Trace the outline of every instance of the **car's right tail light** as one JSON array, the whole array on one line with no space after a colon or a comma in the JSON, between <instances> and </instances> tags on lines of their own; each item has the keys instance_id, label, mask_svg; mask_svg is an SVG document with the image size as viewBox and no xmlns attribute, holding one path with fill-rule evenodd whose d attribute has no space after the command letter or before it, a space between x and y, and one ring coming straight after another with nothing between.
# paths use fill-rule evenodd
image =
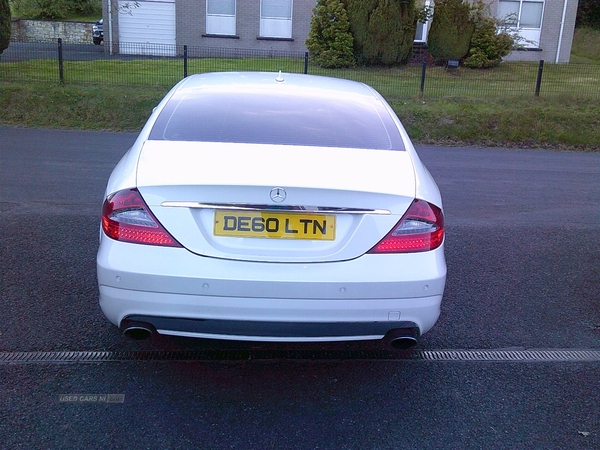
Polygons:
<instances>
[{"instance_id":1,"label":"car's right tail light","mask_svg":"<svg viewBox=\"0 0 600 450\"><path fill-rule=\"evenodd\" d=\"M402 218L392 230L375 246L367 253L403 253L422 252L436 249L442 245L444 237L444 221L443 214L440 208L424 200L415 199Z\"/></svg>"}]
</instances>

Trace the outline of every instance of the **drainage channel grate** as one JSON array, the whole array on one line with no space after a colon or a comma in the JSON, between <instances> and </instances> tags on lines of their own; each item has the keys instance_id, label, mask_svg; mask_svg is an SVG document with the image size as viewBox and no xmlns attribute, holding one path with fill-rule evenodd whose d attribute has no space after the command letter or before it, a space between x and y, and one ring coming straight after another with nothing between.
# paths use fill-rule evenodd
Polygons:
<instances>
[{"instance_id":1,"label":"drainage channel grate","mask_svg":"<svg viewBox=\"0 0 600 450\"><path fill-rule=\"evenodd\" d=\"M55 363L81 363L155 361L230 361L253 360L360 360L409 360L432 361L462 361L479 362L483 361L500 362L600 362L600 350L558 350L554 349L528 350L501 350L428 350L398 351L392 352L383 350L359 351L249 350L199 350L165 351L80 351L46 352L0 352L0 364Z\"/></svg>"},{"instance_id":2,"label":"drainage channel grate","mask_svg":"<svg viewBox=\"0 0 600 450\"><path fill-rule=\"evenodd\" d=\"M549 349L545 350L540 350L429 350L419 351L420 355L419 359L425 360L442 361L483 361L532 362L596 362L600 361L600 350L571 350L567 349L563 350Z\"/></svg>"}]
</instances>

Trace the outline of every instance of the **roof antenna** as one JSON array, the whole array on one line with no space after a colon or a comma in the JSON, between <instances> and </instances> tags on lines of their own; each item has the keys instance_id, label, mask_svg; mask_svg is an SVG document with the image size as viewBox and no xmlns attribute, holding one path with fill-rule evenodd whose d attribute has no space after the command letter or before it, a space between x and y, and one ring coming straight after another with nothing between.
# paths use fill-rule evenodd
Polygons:
<instances>
[{"instance_id":1,"label":"roof antenna","mask_svg":"<svg viewBox=\"0 0 600 450\"><path fill-rule=\"evenodd\" d=\"M284 80L283 75L282 77L282 72L280 69L279 72L278 77L274 80L278 82L283 82Z\"/></svg>"}]
</instances>

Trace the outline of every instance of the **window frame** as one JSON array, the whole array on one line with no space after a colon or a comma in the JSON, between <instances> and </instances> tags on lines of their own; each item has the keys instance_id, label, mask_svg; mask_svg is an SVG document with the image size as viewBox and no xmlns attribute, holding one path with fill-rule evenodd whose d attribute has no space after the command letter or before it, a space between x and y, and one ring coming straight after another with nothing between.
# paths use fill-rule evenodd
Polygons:
<instances>
[{"instance_id":1,"label":"window frame","mask_svg":"<svg viewBox=\"0 0 600 450\"><path fill-rule=\"evenodd\" d=\"M259 38L276 39L288 40L292 38L293 12L293 0L260 0L260 21ZM284 2L288 2L289 8L289 17L280 17L269 15L265 15L263 12L265 7L264 3L269 1L272 2L277 1Z\"/></svg>"},{"instance_id":2,"label":"window frame","mask_svg":"<svg viewBox=\"0 0 600 450\"><path fill-rule=\"evenodd\" d=\"M502 3L518 3L518 11L515 23L506 23L507 28L516 32L525 41L520 45L527 48L539 48L541 36L541 31L543 27L543 22L546 4L546 0L498 0L498 3L496 17L501 20L505 19L508 16L500 16L500 8ZM539 20L539 27L525 27L521 25L522 19L523 3L540 4L541 8Z\"/></svg>"},{"instance_id":3,"label":"window frame","mask_svg":"<svg viewBox=\"0 0 600 450\"><path fill-rule=\"evenodd\" d=\"M206 0L206 13L205 18L206 30L206 34L210 36L235 36L237 31L236 23L237 21L237 0L228 0L233 3L233 14L213 13L209 13L210 3L217 0Z\"/></svg>"}]
</instances>

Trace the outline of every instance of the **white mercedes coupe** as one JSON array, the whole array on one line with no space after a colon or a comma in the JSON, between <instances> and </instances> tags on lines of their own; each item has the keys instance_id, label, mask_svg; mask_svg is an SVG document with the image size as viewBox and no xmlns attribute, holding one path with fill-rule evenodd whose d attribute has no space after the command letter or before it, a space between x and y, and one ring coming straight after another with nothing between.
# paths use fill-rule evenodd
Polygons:
<instances>
[{"instance_id":1,"label":"white mercedes coupe","mask_svg":"<svg viewBox=\"0 0 600 450\"><path fill-rule=\"evenodd\" d=\"M382 339L387 347L410 349L438 320L445 283L444 224L441 197L434 180L420 160L407 134L391 107L372 87L354 81L301 74L245 72L195 74L178 83L157 106L135 142L115 168L109 180L103 206L97 268L101 308L108 319L132 339L143 339L154 334L233 340L287 342L370 340Z\"/></svg>"}]
</instances>

